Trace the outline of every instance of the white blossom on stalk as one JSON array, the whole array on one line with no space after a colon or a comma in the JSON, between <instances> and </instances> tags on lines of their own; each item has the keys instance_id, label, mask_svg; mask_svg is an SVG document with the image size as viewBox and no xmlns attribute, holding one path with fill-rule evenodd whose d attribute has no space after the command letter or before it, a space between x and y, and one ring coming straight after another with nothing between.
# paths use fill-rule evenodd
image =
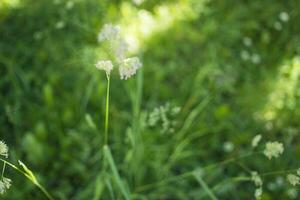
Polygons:
<instances>
[{"instance_id":1,"label":"white blossom on stalk","mask_svg":"<svg viewBox=\"0 0 300 200\"><path fill-rule=\"evenodd\" d=\"M0 179L0 194L2 194L6 192L6 190L8 190L10 188L11 184L11 180L7 178L3 177L1 181Z\"/></svg>"},{"instance_id":2,"label":"white blossom on stalk","mask_svg":"<svg viewBox=\"0 0 300 200\"><path fill-rule=\"evenodd\" d=\"M261 187L260 187L255 190L255 194L254 195L257 200L260 200L262 195L262 191L263 192Z\"/></svg>"},{"instance_id":3,"label":"white blossom on stalk","mask_svg":"<svg viewBox=\"0 0 300 200\"><path fill-rule=\"evenodd\" d=\"M294 186L299 185L300 185L300 177L297 176L293 174L288 174L287 176L287 180L290 184Z\"/></svg>"},{"instance_id":4,"label":"white blossom on stalk","mask_svg":"<svg viewBox=\"0 0 300 200\"><path fill-rule=\"evenodd\" d=\"M254 182L255 186L262 186L263 182L261 178L256 171L252 171L254 172L251 172L251 180Z\"/></svg>"},{"instance_id":5,"label":"white blossom on stalk","mask_svg":"<svg viewBox=\"0 0 300 200\"><path fill-rule=\"evenodd\" d=\"M257 135L253 138L252 143L252 147L256 147L260 141L262 137L260 134L258 135Z\"/></svg>"},{"instance_id":6,"label":"white blossom on stalk","mask_svg":"<svg viewBox=\"0 0 300 200\"><path fill-rule=\"evenodd\" d=\"M7 158L8 156L8 146L2 141L0 141L0 155L1 155Z\"/></svg>"},{"instance_id":7,"label":"white blossom on stalk","mask_svg":"<svg viewBox=\"0 0 300 200\"><path fill-rule=\"evenodd\" d=\"M109 76L113 68L113 65L111 61L110 60L107 60L103 61L98 61L95 66L96 66L96 68L100 70L104 70L105 71L107 76Z\"/></svg>"},{"instance_id":8,"label":"white blossom on stalk","mask_svg":"<svg viewBox=\"0 0 300 200\"><path fill-rule=\"evenodd\" d=\"M142 68L142 64L139 59L140 58L134 57L130 58L128 58L123 60L120 65L119 67L119 71L120 77L122 79L128 80L127 79L136 74L136 72L141 66Z\"/></svg>"},{"instance_id":9,"label":"white blossom on stalk","mask_svg":"<svg viewBox=\"0 0 300 200\"><path fill-rule=\"evenodd\" d=\"M105 24L104 26L98 35L98 42L101 42L107 40L113 40L118 38L120 34L120 28L119 26L115 26L111 24Z\"/></svg>"},{"instance_id":10,"label":"white blossom on stalk","mask_svg":"<svg viewBox=\"0 0 300 200\"><path fill-rule=\"evenodd\" d=\"M276 157L280 157L278 156L283 153L284 149L283 144L278 142L270 142L266 143L266 145L263 154L264 152L264 155L270 159L273 157L278 158Z\"/></svg>"}]
</instances>

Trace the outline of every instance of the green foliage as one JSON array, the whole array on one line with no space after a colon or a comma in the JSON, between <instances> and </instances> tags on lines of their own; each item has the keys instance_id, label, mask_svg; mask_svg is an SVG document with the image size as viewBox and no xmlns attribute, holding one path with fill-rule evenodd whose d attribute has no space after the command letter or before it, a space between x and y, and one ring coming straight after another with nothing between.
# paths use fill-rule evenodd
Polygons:
<instances>
[{"instance_id":1,"label":"green foliage","mask_svg":"<svg viewBox=\"0 0 300 200\"><path fill-rule=\"evenodd\" d=\"M74 0L74 6L68 6L69 1L23 0L16 4L0 3L0 137L9 144L13 162L18 158L28 164L37 178L56 199L73 199L78 200L95 199L205 199L217 197L221 199L252 199L255 187L242 178L231 180L231 178L249 176L243 168L264 172L298 168L300 164L295 158L300 155L298 144L300 114L300 60L300 25L300 2L296 0L280 1L267 0L259 1L212 0L208 1L190 0L146 1L138 6L129 1ZM186 4L188 12L177 18L171 25L141 41L142 45L138 52L142 55L144 66L136 78L123 82L114 73L111 78L110 121L110 148L103 151L106 83L105 74L95 70L94 64L99 56L106 53L97 41L97 35L101 27L108 22L120 23L125 27L136 20L143 9L152 17L163 11L162 6L170 7L177 3L175 10ZM269 161L258 155L225 165L221 164L211 168L207 166L251 151L251 138L261 133L265 139L282 141L287 149L280 160ZM43 199L42 194L20 176L9 170L9 177L13 177L13 186L3 198L8 199ZM152 111L167 103L172 107L180 106L182 110L178 114L168 118L174 131L163 131L163 122L149 127L149 116ZM275 188L268 186L279 178L266 176L263 199L288 199L288 184ZM279 16L283 12L288 12L289 20L284 23ZM229 152L224 149L226 142L234 146ZM109 171L101 168L106 157Z\"/></svg>"}]
</instances>

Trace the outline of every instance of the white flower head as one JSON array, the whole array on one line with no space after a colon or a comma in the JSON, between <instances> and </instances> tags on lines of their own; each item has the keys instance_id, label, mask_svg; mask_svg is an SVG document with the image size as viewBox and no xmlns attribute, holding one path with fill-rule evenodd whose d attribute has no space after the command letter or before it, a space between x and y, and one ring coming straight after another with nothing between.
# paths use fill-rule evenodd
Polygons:
<instances>
[{"instance_id":1,"label":"white flower head","mask_svg":"<svg viewBox=\"0 0 300 200\"><path fill-rule=\"evenodd\" d=\"M259 143L262 137L260 134L258 135L257 135L253 138L252 143L252 147L256 147Z\"/></svg>"},{"instance_id":2,"label":"white flower head","mask_svg":"<svg viewBox=\"0 0 300 200\"><path fill-rule=\"evenodd\" d=\"M98 42L101 42L107 40L112 40L117 39L120 35L120 28L119 26L115 26L111 24L105 24L98 35Z\"/></svg>"},{"instance_id":3,"label":"white flower head","mask_svg":"<svg viewBox=\"0 0 300 200\"><path fill-rule=\"evenodd\" d=\"M11 180L7 178L3 177L2 181L1 179L0 182L0 194L2 194L6 192L6 190L8 190L10 188L11 184Z\"/></svg>"},{"instance_id":4,"label":"white flower head","mask_svg":"<svg viewBox=\"0 0 300 200\"><path fill-rule=\"evenodd\" d=\"M251 180L254 182L255 186L262 186L263 182L261 178L256 171L252 171L254 172L251 172Z\"/></svg>"},{"instance_id":5,"label":"white flower head","mask_svg":"<svg viewBox=\"0 0 300 200\"><path fill-rule=\"evenodd\" d=\"M273 157L277 158L281 154L284 152L284 148L282 143L276 142L268 142L267 144L266 142L265 148L263 154L264 152L264 155L270 159Z\"/></svg>"},{"instance_id":6,"label":"white flower head","mask_svg":"<svg viewBox=\"0 0 300 200\"><path fill-rule=\"evenodd\" d=\"M263 192L261 187L260 187L256 189L254 195L257 200L260 200L262 195L262 191Z\"/></svg>"},{"instance_id":7,"label":"white flower head","mask_svg":"<svg viewBox=\"0 0 300 200\"><path fill-rule=\"evenodd\" d=\"M2 141L0 141L0 155L1 155L7 158L8 156L8 149L9 149L7 145Z\"/></svg>"},{"instance_id":8,"label":"white flower head","mask_svg":"<svg viewBox=\"0 0 300 200\"><path fill-rule=\"evenodd\" d=\"M286 12L281 12L279 15L279 19L284 22L288 22L289 20L289 14Z\"/></svg>"},{"instance_id":9,"label":"white flower head","mask_svg":"<svg viewBox=\"0 0 300 200\"><path fill-rule=\"evenodd\" d=\"M139 59L140 58L134 57L130 58L128 58L123 60L120 65L119 67L119 71L120 77L121 79L125 79L126 80L132 76L135 75L137 70L142 67L142 64Z\"/></svg>"},{"instance_id":10,"label":"white flower head","mask_svg":"<svg viewBox=\"0 0 300 200\"><path fill-rule=\"evenodd\" d=\"M110 60L107 60L103 61L98 61L95 66L96 66L97 69L105 71L107 76L109 76L113 68L113 65L111 61Z\"/></svg>"},{"instance_id":11,"label":"white flower head","mask_svg":"<svg viewBox=\"0 0 300 200\"><path fill-rule=\"evenodd\" d=\"M299 185L300 185L300 177L297 176L293 174L288 174L287 176L287 180L290 184L294 186Z\"/></svg>"}]
</instances>

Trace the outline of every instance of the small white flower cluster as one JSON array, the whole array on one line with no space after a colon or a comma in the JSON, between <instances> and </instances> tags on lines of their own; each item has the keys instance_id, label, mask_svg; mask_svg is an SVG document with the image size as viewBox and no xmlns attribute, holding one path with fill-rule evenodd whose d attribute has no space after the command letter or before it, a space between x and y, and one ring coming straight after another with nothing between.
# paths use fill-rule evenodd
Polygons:
<instances>
[{"instance_id":1,"label":"small white flower cluster","mask_svg":"<svg viewBox=\"0 0 300 200\"><path fill-rule=\"evenodd\" d=\"M257 135L253 138L252 143L252 147L255 148L259 143L262 137L260 134L258 135Z\"/></svg>"},{"instance_id":2,"label":"small white flower cluster","mask_svg":"<svg viewBox=\"0 0 300 200\"><path fill-rule=\"evenodd\" d=\"M0 179L0 194L4 194L6 191L7 190L10 188L11 184L11 179L3 177L1 181Z\"/></svg>"},{"instance_id":3,"label":"small white flower cluster","mask_svg":"<svg viewBox=\"0 0 300 200\"><path fill-rule=\"evenodd\" d=\"M265 145L265 147L263 153L268 159L276 158L280 156L284 151L284 147L282 143L276 141L274 142L267 142ZM262 138L263 137L259 134L252 139L252 146L253 148L257 147L260 142Z\"/></svg>"},{"instance_id":4,"label":"small white flower cluster","mask_svg":"<svg viewBox=\"0 0 300 200\"><path fill-rule=\"evenodd\" d=\"M8 146L4 143L6 142L0 141L0 155L1 155L7 158L8 156Z\"/></svg>"},{"instance_id":5,"label":"small white flower cluster","mask_svg":"<svg viewBox=\"0 0 300 200\"><path fill-rule=\"evenodd\" d=\"M299 185L300 185L300 169L298 169L297 172L296 176L295 174L288 174L287 176L287 180L290 184L294 186Z\"/></svg>"},{"instance_id":6,"label":"small white flower cluster","mask_svg":"<svg viewBox=\"0 0 300 200\"><path fill-rule=\"evenodd\" d=\"M119 26L115 26L111 24L106 24L102 29L99 34L98 37L98 42L100 42L109 41L113 54L118 66L119 66L119 70L120 78L126 80L136 74L137 70L142 67L142 63L140 61L138 57L134 57L126 58L126 54L128 50L128 45L124 39L122 39L121 34L121 30ZM113 62L109 60L104 60L106 61L98 61L96 65L96 68L105 71L107 76L109 76L113 68Z\"/></svg>"},{"instance_id":7,"label":"small white flower cluster","mask_svg":"<svg viewBox=\"0 0 300 200\"><path fill-rule=\"evenodd\" d=\"M254 195L257 200L260 200L262 195L263 190L262 189L263 182L261 178L256 171L252 171L254 172L251 172L251 179L256 187Z\"/></svg>"},{"instance_id":8,"label":"small white flower cluster","mask_svg":"<svg viewBox=\"0 0 300 200\"><path fill-rule=\"evenodd\" d=\"M276 142L267 142L265 146L265 148L263 152L265 156L269 159L272 159L272 157L276 158L280 156L284 151L284 148L282 143Z\"/></svg>"},{"instance_id":9,"label":"small white flower cluster","mask_svg":"<svg viewBox=\"0 0 300 200\"><path fill-rule=\"evenodd\" d=\"M0 194L6 193L5 192L6 190L10 188L11 184L11 180L7 178L6 178L2 175L1 179L0 180ZM5 157L6 159L8 156L8 150L9 150L7 145L4 143L6 142L0 141L0 155ZM5 168L3 166L3 173Z\"/></svg>"},{"instance_id":10,"label":"small white flower cluster","mask_svg":"<svg viewBox=\"0 0 300 200\"><path fill-rule=\"evenodd\" d=\"M252 52L248 49L251 48L252 44L252 39L249 37L244 37L243 39L243 43L245 47L246 48L242 50L240 54L242 60L245 61L250 61L254 64L260 64L261 62L261 56L259 54L255 53L250 53Z\"/></svg>"},{"instance_id":11,"label":"small white flower cluster","mask_svg":"<svg viewBox=\"0 0 300 200\"><path fill-rule=\"evenodd\" d=\"M170 132L170 133L174 132L174 126L176 125L176 121L171 118L173 118L180 112L181 108L179 107L170 107L172 106L168 103L167 103L164 105L156 108L155 107L153 111L149 113L148 118L147 124L151 127L155 127L157 125L161 123L162 128L161 132L163 133Z\"/></svg>"},{"instance_id":12,"label":"small white flower cluster","mask_svg":"<svg viewBox=\"0 0 300 200\"><path fill-rule=\"evenodd\" d=\"M111 61L109 60L105 60L107 61L98 61L96 64L96 68L100 70L104 70L108 76L109 74L110 76L110 73L113 69L113 65Z\"/></svg>"},{"instance_id":13,"label":"small white flower cluster","mask_svg":"<svg viewBox=\"0 0 300 200\"><path fill-rule=\"evenodd\" d=\"M133 58L128 58L123 60L120 65L119 69L120 77L121 79L125 79L125 80L134 75L135 75L136 71L141 67L142 67L142 64L137 57L131 57Z\"/></svg>"}]
</instances>

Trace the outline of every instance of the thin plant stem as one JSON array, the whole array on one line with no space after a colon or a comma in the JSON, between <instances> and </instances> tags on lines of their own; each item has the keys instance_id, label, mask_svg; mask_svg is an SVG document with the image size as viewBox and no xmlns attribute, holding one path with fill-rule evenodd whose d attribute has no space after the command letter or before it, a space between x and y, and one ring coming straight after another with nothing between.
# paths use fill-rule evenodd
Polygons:
<instances>
[{"instance_id":1,"label":"thin plant stem","mask_svg":"<svg viewBox=\"0 0 300 200\"><path fill-rule=\"evenodd\" d=\"M107 75L107 87L106 100L106 104L105 119L105 130L104 141L104 145L108 145L108 136L109 120L109 104L110 88L110 77L111 76Z\"/></svg>"},{"instance_id":2,"label":"thin plant stem","mask_svg":"<svg viewBox=\"0 0 300 200\"><path fill-rule=\"evenodd\" d=\"M24 176L40 189L45 196L50 200L54 200L54 199L46 189L35 179L33 181L33 178L25 172L13 164L5 160L0 158L0 162L1 161L5 164L9 166Z\"/></svg>"},{"instance_id":3,"label":"thin plant stem","mask_svg":"<svg viewBox=\"0 0 300 200\"><path fill-rule=\"evenodd\" d=\"M1 178L3 181L4 175L6 164L4 161L2 171Z\"/></svg>"}]
</instances>

